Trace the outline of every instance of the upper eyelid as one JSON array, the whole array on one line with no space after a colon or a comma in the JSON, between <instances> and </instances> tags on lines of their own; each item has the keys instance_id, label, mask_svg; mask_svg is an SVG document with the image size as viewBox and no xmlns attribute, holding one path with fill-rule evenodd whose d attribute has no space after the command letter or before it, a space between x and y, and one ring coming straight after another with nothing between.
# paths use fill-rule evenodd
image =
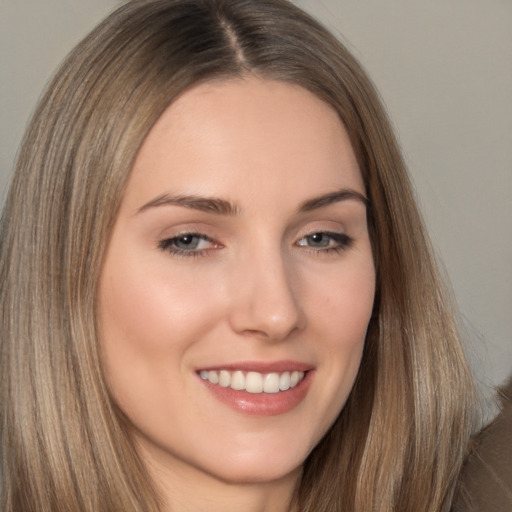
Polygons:
<instances>
[{"instance_id":1,"label":"upper eyelid","mask_svg":"<svg viewBox=\"0 0 512 512\"><path fill-rule=\"evenodd\" d=\"M296 237L297 240L310 236L321 233L328 235L337 236L346 236L352 238L349 234L347 229L343 225L343 227L337 222L338 227L314 226L305 230L300 230Z\"/></svg>"},{"instance_id":2,"label":"upper eyelid","mask_svg":"<svg viewBox=\"0 0 512 512\"><path fill-rule=\"evenodd\" d=\"M159 243L165 241L187 236L196 236L205 239L213 241L215 240L215 237L208 235L202 230L198 230L191 228L186 229L181 229L177 232L168 233L165 231L161 234L155 237L156 242Z\"/></svg>"},{"instance_id":3,"label":"upper eyelid","mask_svg":"<svg viewBox=\"0 0 512 512\"><path fill-rule=\"evenodd\" d=\"M300 238L301 238L313 235L318 233L322 233L336 235L342 235L346 234L346 230L344 229L339 228L319 227L314 227L309 229L308 230L307 228L305 232L300 234Z\"/></svg>"},{"instance_id":4,"label":"upper eyelid","mask_svg":"<svg viewBox=\"0 0 512 512\"><path fill-rule=\"evenodd\" d=\"M209 251L221 249L225 246L221 243L217 242L212 238L202 233L187 231L168 237L162 239L157 243L157 247L161 250L176 254L187 255L198 255L202 254L206 255ZM308 234L304 234L293 242L294 246L317 252L329 252L333 250L344 249L350 247L355 239L343 232L339 232L323 230L311 230ZM173 242L183 237L188 237L186 236L197 237L211 244L211 247L201 248L192 248L188 249L175 246ZM323 247L317 247L306 245L300 245L301 241L316 234L322 234L328 236L334 244Z\"/></svg>"},{"instance_id":5,"label":"upper eyelid","mask_svg":"<svg viewBox=\"0 0 512 512\"><path fill-rule=\"evenodd\" d=\"M316 234L321 234L329 236L330 238L339 243L343 243L344 242L348 244L354 241L353 237L344 232L327 231L317 230L305 235L304 235L297 240L296 244L302 240L309 237L313 236ZM343 241L337 240L335 239L343 239Z\"/></svg>"},{"instance_id":6,"label":"upper eyelid","mask_svg":"<svg viewBox=\"0 0 512 512\"><path fill-rule=\"evenodd\" d=\"M209 237L195 233L184 233L174 236L165 238L158 242L157 246L159 250L166 253L171 256L181 258L188 258L206 256L212 251L214 251L220 248L218 244ZM212 246L201 248L181 248L172 243L176 240L187 235L200 238L207 241Z\"/></svg>"},{"instance_id":7,"label":"upper eyelid","mask_svg":"<svg viewBox=\"0 0 512 512\"><path fill-rule=\"evenodd\" d=\"M301 239L318 234L322 234L334 237L340 237L344 236L349 237L349 236L345 231L323 230L314 230L310 232L302 235L301 235L299 239Z\"/></svg>"},{"instance_id":8,"label":"upper eyelid","mask_svg":"<svg viewBox=\"0 0 512 512\"><path fill-rule=\"evenodd\" d=\"M193 237L197 237L203 240L205 240L213 243L217 243L213 238L203 233L194 231L182 231L182 232L168 236L159 237L156 242L159 247L166 243L171 242L178 239L189 236Z\"/></svg>"},{"instance_id":9,"label":"upper eyelid","mask_svg":"<svg viewBox=\"0 0 512 512\"><path fill-rule=\"evenodd\" d=\"M186 236L196 236L206 240L218 243L222 243L217 240L218 236L207 234L203 229L185 228L175 233L165 234L156 237L156 242L159 243L168 240L170 240ZM325 227L313 227L301 233L297 233L294 238L297 241L309 236L316 234L323 233L327 235L352 237L348 234L346 229L340 229Z\"/></svg>"}]
</instances>

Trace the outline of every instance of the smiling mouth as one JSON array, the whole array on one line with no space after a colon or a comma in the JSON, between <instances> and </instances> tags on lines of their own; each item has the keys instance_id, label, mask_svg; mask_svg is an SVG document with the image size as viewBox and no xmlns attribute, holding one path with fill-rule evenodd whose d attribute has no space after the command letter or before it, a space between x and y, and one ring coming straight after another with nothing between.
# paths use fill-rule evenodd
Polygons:
<instances>
[{"instance_id":1,"label":"smiling mouth","mask_svg":"<svg viewBox=\"0 0 512 512\"><path fill-rule=\"evenodd\" d=\"M198 373L202 379L220 387L229 388L236 391L242 391L255 394L260 393L275 394L295 388L304 378L307 372L301 371L289 371L281 372L261 373L253 371L246 372L239 370L232 371L228 370L203 370Z\"/></svg>"}]
</instances>

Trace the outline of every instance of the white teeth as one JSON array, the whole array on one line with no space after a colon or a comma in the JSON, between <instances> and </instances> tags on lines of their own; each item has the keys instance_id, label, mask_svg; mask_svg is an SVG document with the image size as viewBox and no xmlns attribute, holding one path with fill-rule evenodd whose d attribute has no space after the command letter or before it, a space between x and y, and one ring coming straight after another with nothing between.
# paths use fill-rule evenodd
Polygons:
<instances>
[{"instance_id":1,"label":"white teeth","mask_svg":"<svg viewBox=\"0 0 512 512\"><path fill-rule=\"evenodd\" d=\"M279 389L282 391L286 391L290 386L290 373L288 372L284 372L280 377L279 385Z\"/></svg>"},{"instance_id":2,"label":"white teeth","mask_svg":"<svg viewBox=\"0 0 512 512\"><path fill-rule=\"evenodd\" d=\"M225 370L221 370L219 374L219 385L223 387L229 387L231 382L231 376L229 372Z\"/></svg>"},{"instance_id":3,"label":"white teeth","mask_svg":"<svg viewBox=\"0 0 512 512\"><path fill-rule=\"evenodd\" d=\"M287 390L296 386L304 378L305 372L297 371L278 373L275 372L266 374L251 371L245 374L239 370L235 371L221 370L220 371L212 370L208 371L202 370L199 375L203 380L207 380L211 383L230 388L237 391L244 390L250 393L267 393L272 394Z\"/></svg>"},{"instance_id":4,"label":"white teeth","mask_svg":"<svg viewBox=\"0 0 512 512\"><path fill-rule=\"evenodd\" d=\"M246 376L245 383L245 387L247 392L252 393L259 393L263 392L263 378L262 374L255 372L248 372Z\"/></svg>"},{"instance_id":5,"label":"white teeth","mask_svg":"<svg viewBox=\"0 0 512 512\"><path fill-rule=\"evenodd\" d=\"M264 376L263 391L266 393L278 393L280 389L279 388L279 383L280 379L279 374L275 373L271 373Z\"/></svg>"},{"instance_id":6,"label":"white teeth","mask_svg":"<svg viewBox=\"0 0 512 512\"><path fill-rule=\"evenodd\" d=\"M219 380L219 376L218 372L214 371L209 371L208 374L208 381L214 384L218 384Z\"/></svg>"},{"instance_id":7,"label":"white teeth","mask_svg":"<svg viewBox=\"0 0 512 512\"><path fill-rule=\"evenodd\" d=\"M242 371L235 371L231 376L231 385L230 387L235 390L245 390L245 377Z\"/></svg>"},{"instance_id":8,"label":"white teeth","mask_svg":"<svg viewBox=\"0 0 512 512\"><path fill-rule=\"evenodd\" d=\"M303 376L303 372L293 371L290 376L290 387L295 387L299 381Z\"/></svg>"}]
</instances>

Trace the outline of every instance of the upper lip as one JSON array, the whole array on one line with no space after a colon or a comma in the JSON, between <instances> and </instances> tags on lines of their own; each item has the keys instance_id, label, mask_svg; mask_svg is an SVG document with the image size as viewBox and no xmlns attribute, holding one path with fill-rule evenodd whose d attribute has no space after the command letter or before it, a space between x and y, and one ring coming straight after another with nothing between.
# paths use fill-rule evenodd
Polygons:
<instances>
[{"instance_id":1,"label":"upper lip","mask_svg":"<svg viewBox=\"0 0 512 512\"><path fill-rule=\"evenodd\" d=\"M308 371L314 368L312 364L289 360L281 360L277 361L243 361L231 363L221 364L197 368L197 371L218 371L223 370L234 371L239 370L245 372L256 372L264 374L271 373L282 373L288 371Z\"/></svg>"}]
</instances>

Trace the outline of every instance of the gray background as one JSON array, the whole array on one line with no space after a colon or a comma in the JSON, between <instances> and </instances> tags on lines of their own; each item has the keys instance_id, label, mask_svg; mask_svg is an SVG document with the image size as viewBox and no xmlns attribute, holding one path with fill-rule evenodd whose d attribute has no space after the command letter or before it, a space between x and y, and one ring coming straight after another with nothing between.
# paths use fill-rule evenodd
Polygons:
<instances>
[{"instance_id":1,"label":"gray background","mask_svg":"<svg viewBox=\"0 0 512 512\"><path fill-rule=\"evenodd\" d=\"M432 0L421 2L406 0L296 0L297 4L309 11L326 24L344 41L366 67L380 91L398 133L436 249L451 279L465 322L468 350L483 387L502 383L512 370L512 0ZM43 87L63 57L96 23L120 2L109 0L0 0L0 201L4 197L17 147L29 116Z\"/></svg>"}]
</instances>

